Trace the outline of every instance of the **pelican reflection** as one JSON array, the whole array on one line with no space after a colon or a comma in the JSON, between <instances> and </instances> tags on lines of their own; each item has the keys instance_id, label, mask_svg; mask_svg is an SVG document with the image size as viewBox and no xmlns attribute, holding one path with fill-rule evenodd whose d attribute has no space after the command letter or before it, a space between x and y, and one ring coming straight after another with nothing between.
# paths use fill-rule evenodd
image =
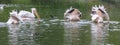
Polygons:
<instances>
[{"instance_id":1,"label":"pelican reflection","mask_svg":"<svg viewBox=\"0 0 120 45\"><path fill-rule=\"evenodd\" d=\"M35 26L31 24L9 24L8 26L8 30L9 36L8 34L9 40L9 45L33 45L34 44L34 40L33 37L34 39L35 30Z\"/></svg>"},{"instance_id":2,"label":"pelican reflection","mask_svg":"<svg viewBox=\"0 0 120 45\"><path fill-rule=\"evenodd\" d=\"M81 26L81 24L76 22L64 22L64 45L79 45L79 39L80 31L79 33Z\"/></svg>"},{"instance_id":3,"label":"pelican reflection","mask_svg":"<svg viewBox=\"0 0 120 45\"><path fill-rule=\"evenodd\" d=\"M106 41L108 35L109 23L91 23L91 45L104 45Z\"/></svg>"}]
</instances>

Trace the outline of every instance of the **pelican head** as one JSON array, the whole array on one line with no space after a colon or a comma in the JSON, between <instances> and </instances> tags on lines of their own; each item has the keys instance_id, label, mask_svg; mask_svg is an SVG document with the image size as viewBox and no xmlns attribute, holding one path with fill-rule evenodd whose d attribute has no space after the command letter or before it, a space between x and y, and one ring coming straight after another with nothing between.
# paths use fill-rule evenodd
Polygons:
<instances>
[{"instance_id":1,"label":"pelican head","mask_svg":"<svg viewBox=\"0 0 120 45\"><path fill-rule=\"evenodd\" d=\"M33 15L34 13L37 17L39 21L40 20L40 16L39 16L37 11L36 8L31 8Z\"/></svg>"},{"instance_id":2,"label":"pelican head","mask_svg":"<svg viewBox=\"0 0 120 45\"><path fill-rule=\"evenodd\" d=\"M32 13L35 13L36 12L36 8L31 8Z\"/></svg>"},{"instance_id":3,"label":"pelican head","mask_svg":"<svg viewBox=\"0 0 120 45\"><path fill-rule=\"evenodd\" d=\"M70 8L66 10L64 14L64 18L70 21L79 21L82 13L77 9L75 8Z\"/></svg>"}]
</instances>

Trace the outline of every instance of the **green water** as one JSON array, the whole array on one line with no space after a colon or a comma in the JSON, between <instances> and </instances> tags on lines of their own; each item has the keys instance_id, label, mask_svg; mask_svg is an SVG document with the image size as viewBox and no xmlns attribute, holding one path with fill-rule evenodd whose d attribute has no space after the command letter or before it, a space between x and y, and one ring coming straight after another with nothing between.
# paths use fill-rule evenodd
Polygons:
<instances>
[{"instance_id":1,"label":"green water","mask_svg":"<svg viewBox=\"0 0 120 45\"><path fill-rule=\"evenodd\" d=\"M120 45L120 35L119 37L120 31L120 17L119 19L120 13L119 14L120 10L119 0L85 0L75 0L77 1L71 0L10 0L2 0L0 3L5 5L4 8L5 9L0 9L0 45ZM12 10L23 10L32 11L29 9L34 8L32 7L36 8L40 16L42 21L39 23L36 22L31 24L9 24L11 25L4 23L8 20L9 16L9 12ZM91 7L96 4L96 5L103 4L105 6L108 13L110 17L110 23L101 23L97 24L93 23L90 22L91 18L90 20ZM82 12L82 16L81 21L77 22L65 22L63 18L63 15L66 9L67 9L71 6L78 9Z\"/></svg>"}]
</instances>

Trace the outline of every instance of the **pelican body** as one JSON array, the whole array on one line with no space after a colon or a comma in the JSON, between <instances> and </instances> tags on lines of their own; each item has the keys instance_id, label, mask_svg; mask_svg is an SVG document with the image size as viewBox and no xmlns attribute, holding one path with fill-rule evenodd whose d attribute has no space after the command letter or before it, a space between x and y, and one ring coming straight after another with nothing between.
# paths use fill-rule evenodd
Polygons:
<instances>
[{"instance_id":1,"label":"pelican body","mask_svg":"<svg viewBox=\"0 0 120 45\"><path fill-rule=\"evenodd\" d=\"M92 13L91 14L92 18L91 16L92 22L94 22L98 23L103 22L104 18L108 21L110 20L109 17L109 16L105 9L103 5L96 6L96 5L92 7Z\"/></svg>"},{"instance_id":2,"label":"pelican body","mask_svg":"<svg viewBox=\"0 0 120 45\"><path fill-rule=\"evenodd\" d=\"M18 14L18 12L14 10L11 12L10 13L10 17L7 22L8 23L10 24L15 23L23 22L28 21L33 21L35 18L36 15L39 20L40 18L35 8L31 8L31 10L32 12L27 11L23 10L21 10Z\"/></svg>"},{"instance_id":3,"label":"pelican body","mask_svg":"<svg viewBox=\"0 0 120 45\"><path fill-rule=\"evenodd\" d=\"M80 21L81 14L82 14L79 10L74 8L70 8L69 10L68 8L64 14L64 19L68 21Z\"/></svg>"}]
</instances>

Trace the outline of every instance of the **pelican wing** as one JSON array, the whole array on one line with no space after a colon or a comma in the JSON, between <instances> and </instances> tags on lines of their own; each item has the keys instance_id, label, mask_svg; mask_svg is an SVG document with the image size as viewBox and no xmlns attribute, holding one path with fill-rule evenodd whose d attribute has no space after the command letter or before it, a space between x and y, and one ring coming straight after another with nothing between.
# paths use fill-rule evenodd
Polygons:
<instances>
[{"instance_id":1,"label":"pelican wing","mask_svg":"<svg viewBox=\"0 0 120 45\"><path fill-rule=\"evenodd\" d=\"M26 11L23 10L19 12L18 16L22 17L26 16L24 17L35 17L33 13Z\"/></svg>"}]
</instances>

